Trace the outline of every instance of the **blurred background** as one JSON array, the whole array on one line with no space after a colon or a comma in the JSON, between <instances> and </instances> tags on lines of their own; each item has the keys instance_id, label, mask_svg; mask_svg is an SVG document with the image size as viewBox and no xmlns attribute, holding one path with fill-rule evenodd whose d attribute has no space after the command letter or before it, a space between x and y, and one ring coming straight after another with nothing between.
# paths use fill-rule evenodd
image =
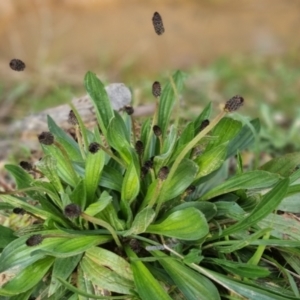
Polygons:
<instances>
[{"instance_id":1,"label":"blurred background","mask_svg":"<svg viewBox=\"0 0 300 300\"><path fill-rule=\"evenodd\" d=\"M260 117L263 123L262 136L265 151L275 154L282 151L289 152L299 149L300 141L299 135L300 123L299 97L300 85L300 60L299 56L300 42L298 35L300 24L300 0L176 0L168 1L150 0L146 1L130 0L0 0L0 138L4 140L12 136L7 137L8 129L14 121L47 108L69 102L72 98L84 95L83 78L87 70L95 71L104 83L123 82L133 90L135 106L153 102L151 95L151 85L157 79L163 84L168 80L168 74L179 68L188 74L185 90L182 97L183 116L187 119L198 114L210 100L216 106L237 94L243 95L247 102L240 114ZM155 10L161 14L166 32L161 36L155 34L151 20ZM14 72L9 67L9 61L13 58L23 59L27 66L24 72Z\"/></svg>"}]
</instances>

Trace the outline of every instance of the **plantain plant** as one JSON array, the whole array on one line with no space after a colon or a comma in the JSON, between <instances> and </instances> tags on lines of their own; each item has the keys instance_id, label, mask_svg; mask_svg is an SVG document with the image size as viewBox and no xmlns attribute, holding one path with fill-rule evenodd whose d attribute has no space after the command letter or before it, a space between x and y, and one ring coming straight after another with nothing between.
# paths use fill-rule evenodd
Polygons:
<instances>
[{"instance_id":1,"label":"plantain plant","mask_svg":"<svg viewBox=\"0 0 300 300\"><path fill-rule=\"evenodd\" d=\"M244 170L241 151L253 144L260 127L259 120L241 122L231 114L242 105L244 100L241 96L235 96L226 102L217 116L211 120L212 105L208 104L198 117L181 127L178 118L171 118L172 110L179 111L178 96L183 89L184 74L177 71L163 89L158 81L152 86L157 108L153 117L145 120L139 129L133 114L134 109L128 105L122 112L114 111L101 81L91 71L85 75L85 87L94 105L98 124L92 132L85 127L75 107L70 111L69 122L75 127L76 139L71 137L48 116L49 132L43 132L38 136L44 156L35 163L22 162L18 165L6 165L6 168L15 179L17 190L0 192L1 209L11 209L15 213L30 214L33 221L29 226L16 230L1 226L1 242L0 271L2 276L1 299L81 299L141 299L145 300L182 299L279 299L299 299L300 257L299 222L276 212L276 208L287 213L295 203L290 199L299 197L300 187L297 183L300 178L300 152L274 159L259 168ZM234 168L229 168L231 162L235 162Z\"/></svg>"}]
</instances>

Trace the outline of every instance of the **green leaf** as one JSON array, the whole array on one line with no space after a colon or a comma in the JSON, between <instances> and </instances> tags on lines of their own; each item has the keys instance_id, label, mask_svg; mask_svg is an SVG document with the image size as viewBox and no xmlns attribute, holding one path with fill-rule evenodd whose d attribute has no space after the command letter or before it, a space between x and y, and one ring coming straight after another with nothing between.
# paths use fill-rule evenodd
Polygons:
<instances>
[{"instance_id":1,"label":"green leaf","mask_svg":"<svg viewBox=\"0 0 300 300\"><path fill-rule=\"evenodd\" d=\"M248 228L257 223L261 220L269 215L272 211L276 209L286 194L288 189L289 181L288 179L284 179L277 183L275 187L263 196L259 203L251 213L246 217L237 223L229 227L223 231L222 236L228 235Z\"/></svg>"},{"instance_id":2,"label":"green leaf","mask_svg":"<svg viewBox=\"0 0 300 300\"><path fill-rule=\"evenodd\" d=\"M15 295L25 292L35 286L45 275L48 271L52 264L53 264L54 258L50 257L46 257L33 263L21 271L17 273L15 277L3 285L0 290L0 295L8 296Z\"/></svg>"},{"instance_id":3,"label":"green leaf","mask_svg":"<svg viewBox=\"0 0 300 300\"><path fill-rule=\"evenodd\" d=\"M63 189L59 176L58 177L57 161L55 158L50 155L45 155L42 159L37 162L37 166L39 170L43 173L55 188L57 192L61 192L64 190Z\"/></svg>"},{"instance_id":4,"label":"green leaf","mask_svg":"<svg viewBox=\"0 0 300 300\"><path fill-rule=\"evenodd\" d=\"M211 114L212 108L212 104L210 101L207 105L196 119L193 121L195 134L197 134L201 125L204 120L209 119Z\"/></svg>"},{"instance_id":5,"label":"green leaf","mask_svg":"<svg viewBox=\"0 0 300 300\"><path fill-rule=\"evenodd\" d=\"M114 118L112 119L111 120L107 129L107 138L109 145L115 149L120 155L126 163L127 164L129 164L131 160L131 153L130 148L131 148L129 140L127 138L128 135L126 131L126 126L123 119L122 118L118 113L116 113Z\"/></svg>"},{"instance_id":6,"label":"green leaf","mask_svg":"<svg viewBox=\"0 0 300 300\"><path fill-rule=\"evenodd\" d=\"M211 261L217 266L220 266L231 273L242 277L251 278L261 278L266 277L270 275L270 271L266 268L250 264L239 262L230 261L223 259L211 258L206 261L212 262Z\"/></svg>"},{"instance_id":7,"label":"green leaf","mask_svg":"<svg viewBox=\"0 0 300 300\"><path fill-rule=\"evenodd\" d=\"M78 145L74 139L57 125L53 119L48 115L47 117L48 127L50 132L55 136L55 140L61 144L68 154L70 158L70 160L78 161L82 161L82 158L80 150Z\"/></svg>"},{"instance_id":8,"label":"green leaf","mask_svg":"<svg viewBox=\"0 0 300 300\"><path fill-rule=\"evenodd\" d=\"M176 238L184 240L196 240L200 239L204 237L208 234L209 230L207 222L204 215L200 211L192 207L187 208L170 214L163 220L157 224L152 224L147 228L146 232L158 234L165 236Z\"/></svg>"},{"instance_id":9,"label":"green leaf","mask_svg":"<svg viewBox=\"0 0 300 300\"><path fill-rule=\"evenodd\" d=\"M112 201L112 196L109 195L107 191L103 191L99 199L95 202L90 205L89 206L85 211L86 214L92 216L94 216L106 208Z\"/></svg>"},{"instance_id":10,"label":"green leaf","mask_svg":"<svg viewBox=\"0 0 300 300\"><path fill-rule=\"evenodd\" d=\"M85 174L85 180L84 178L86 193L86 199L88 204L93 203L93 201L96 195L95 194L99 184L101 173L103 169L105 161L105 152L102 150L100 150L95 153L93 153L89 152L86 159Z\"/></svg>"},{"instance_id":11,"label":"green leaf","mask_svg":"<svg viewBox=\"0 0 300 300\"><path fill-rule=\"evenodd\" d=\"M86 277L92 281L94 285L96 285L100 288L105 289L109 291L118 293L123 294L131 294L131 290L135 287L132 281L125 278L121 276L116 272L105 265L99 264L95 264L95 261L90 259L89 257L85 256L81 261L80 265Z\"/></svg>"},{"instance_id":12,"label":"green leaf","mask_svg":"<svg viewBox=\"0 0 300 300\"><path fill-rule=\"evenodd\" d=\"M220 168L224 161L225 161L227 154L227 148L228 144L227 142L225 143L215 147L208 151L206 151L202 154L201 154L194 160L197 165L198 165L199 169L199 171L196 176L197 179L205 176Z\"/></svg>"},{"instance_id":13,"label":"green leaf","mask_svg":"<svg viewBox=\"0 0 300 300\"><path fill-rule=\"evenodd\" d=\"M54 262L53 267L50 286L49 287L48 296L53 295L58 289L61 285L61 284L57 279L57 277L61 278L66 280L72 273L78 264L81 259L82 255L83 254L78 254L80 255L77 255L65 258L56 258Z\"/></svg>"},{"instance_id":14,"label":"green leaf","mask_svg":"<svg viewBox=\"0 0 300 300\"><path fill-rule=\"evenodd\" d=\"M163 147L160 152L162 154L154 156L154 165L156 170L159 170L162 166L167 165L168 162L173 152L174 147L176 142L177 132L177 131L176 127L172 125L169 132L167 136L164 140L163 143Z\"/></svg>"},{"instance_id":15,"label":"green leaf","mask_svg":"<svg viewBox=\"0 0 300 300\"><path fill-rule=\"evenodd\" d=\"M133 274L135 286L137 290L138 294L142 300L171 300L170 296L166 292L156 279L154 277L144 264L140 261L135 260L131 260L131 267ZM136 254L126 245L125 249L127 256L132 259L138 258Z\"/></svg>"},{"instance_id":16,"label":"green leaf","mask_svg":"<svg viewBox=\"0 0 300 300\"><path fill-rule=\"evenodd\" d=\"M155 215L155 211L152 208L148 207L145 208L139 212L137 214L132 224L131 228L124 233L123 236L126 236L139 234L145 232L147 228L151 223L154 219L156 214Z\"/></svg>"},{"instance_id":17,"label":"green leaf","mask_svg":"<svg viewBox=\"0 0 300 300\"><path fill-rule=\"evenodd\" d=\"M191 300L198 299L213 300L217 300L221 298L218 291L214 284L208 279L195 271L184 265L178 261L169 259L160 259L159 262L167 272L181 292L182 292L186 299ZM153 256L161 258L170 258L167 255L159 251L152 251Z\"/></svg>"},{"instance_id":18,"label":"green leaf","mask_svg":"<svg viewBox=\"0 0 300 300\"><path fill-rule=\"evenodd\" d=\"M77 204L81 207L83 208L85 207L86 199L86 192L85 183L83 179L78 182L78 183L75 187L71 194L69 196L71 202Z\"/></svg>"},{"instance_id":19,"label":"green leaf","mask_svg":"<svg viewBox=\"0 0 300 300\"><path fill-rule=\"evenodd\" d=\"M227 276L202 268L201 268L206 275L208 277L227 289L244 297L247 299L252 300L294 300L298 299L294 297L290 297L286 295L280 295L278 294L252 284L250 284L232 279Z\"/></svg>"},{"instance_id":20,"label":"green leaf","mask_svg":"<svg viewBox=\"0 0 300 300\"><path fill-rule=\"evenodd\" d=\"M130 265L125 259L118 255L112 252L102 248L98 247L92 247L86 251L85 256L95 263L95 265L103 266L106 267L115 272L120 276L128 280L133 281L133 274Z\"/></svg>"},{"instance_id":21,"label":"green leaf","mask_svg":"<svg viewBox=\"0 0 300 300\"><path fill-rule=\"evenodd\" d=\"M175 104L178 99L176 99L176 95L174 90L172 84L169 82L163 89L161 97L159 102L158 117L158 125L161 129L163 134L163 137L165 137L169 123L172 111ZM174 75L172 76L177 90L177 93L181 93L183 86L184 74L180 71L176 71Z\"/></svg>"},{"instance_id":22,"label":"green leaf","mask_svg":"<svg viewBox=\"0 0 300 300\"><path fill-rule=\"evenodd\" d=\"M295 152L297 153L292 153L286 154L277 158L275 158L261 166L260 169L266 171L273 173L275 173L285 177L289 177L295 170L295 169L299 164L300 166L300 152Z\"/></svg>"},{"instance_id":23,"label":"green leaf","mask_svg":"<svg viewBox=\"0 0 300 300\"><path fill-rule=\"evenodd\" d=\"M122 185L121 196L121 200L129 204L135 199L139 192L140 188L140 177L139 170L137 170L136 165L134 160L132 160L129 165L126 171Z\"/></svg>"},{"instance_id":24,"label":"green leaf","mask_svg":"<svg viewBox=\"0 0 300 300\"><path fill-rule=\"evenodd\" d=\"M227 157L231 157L237 153L237 151L241 151L245 149L251 145L255 141L255 137L253 132L251 128L247 124L242 127L242 128L236 136L231 140L229 144L228 149ZM260 123L259 119L255 119L250 122L250 123L258 134L260 130Z\"/></svg>"},{"instance_id":25,"label":"green leaf","mask_svg":"<svg viewBox=\"0 0 300 300\"><path fill-rule=\"evenodd\" d=\"M261 189L270 187L274 185L280 179L279 175L260 170L252 171L236 175L230 178L220 185L212 189L201 197L200 200L208 200L217 196L234 191L241 189Z\"/></svg>"},{"instance_id":26,"label":"green leaf","mask_svg":"<svg viewBox=\"0 0 300 300\"><path fill-rule=\"evenodd\" d=\"M74 170L74 168L70 160L65 157L61 150L54 145L49 146L41 145L44 153L47 155L51 156L54 160L56 160L57 171L60 178L64 181L70 185L74 187L78 182L79 181L77 176Z\"/></svg>"},{"instance_id":27,"label":"green leaf","mask_svg":"<svg viewBox=\"0 0 300 300\"><path fill-rule=\"evenodd\" d=\"M40 244L33 247L27 246L25 242L33 233L25 235L15 240L5 247L0 257L0 272L4 271L15 266L25 267L44 257L46 252L38 251L41 250L50 252L52 251L54 255L61 257L73 256L81 253L93 246L108 242L112 239L109 235L97 236L79 236L75 235L71 236L59 230L51 230L36 232L34 234L50 235L51 236L63 235L66 237L53 237L45 238Z\"/></svg>"},{"instance_id":28,"label":"green leaf","mask_svg":"<svg viewBox=\"0 0 300 300\"><path fill-rule=\"evenodd\" d=\"M99 185L106 188L111 189L116 191L121 192L121 189L123 180L122 173L111 167L107 165L105 165L102 173L101 176Z\"/></svg>"},{"instance_id":29,"label":"green leaf","mask_svg":"<svg viewBox=\"0 0 300 300\"><path fill-rule=\"evenodd\" d=\"M34 181L32 177L22 168L20 166L7 164L6 166L5 164L5 169L13 176L16 182L17 186L18 189L29 188L27 187L32 187ZM30 197L35 197L37 193L35 192L28 192L28 195L32 196Z\"/></svg>"},{"instance_id":30,"label":"green leaf","mask_svg":"<svg viewBox=\"0 0 300 300\"><path fill-rule=\"evenodd\" d=\"M0 249L3 248L4 248L11 242L17 238L14 234L14 231L11 229L7 227L3 226L0 223Z\"/></svg>"},{"instance_id":31,"label":"green leaf","mask_svg":"<svg viewBox=\"0 0 300 300\"><path fill-rule=\"evenodd\" d=\"M97 78L96 74L91 72L87 72L84 79L85 87L87 91L90 96L95 109L96 114L98 122L100 126L101 130L106 137L107 133L107 129L110 121L114 116L114 113L112 108L111 103L107 94L104 86L102 82Z\"/></svg>"},{"instance_id":32,"label":"green leaf","mask_svg":"<svg viewBox=\"0 0 300 300\"><path fill-rule=\"evenodd\" d=\"M176 211L180 211L181 210L189 207L193 207L197 209L202 212L207 220L208 221L212 219L217 213L217 208L215 204L210 202L202 202L188 201L190 202L185 202L181 204L176 206L170 210L168 211L166 215L168 215Z\"/></svg>"},{"instance_id":33,"label":"green leaf","mask_svg":"<svg viewBox=\"0 0 300 300\"><path fill-rule=\"evenodd\" d=\"M218 137L216 138L212 138L211 142L207 145L206 150L207 151L208 151L214 148L231 140L238 134L242 127L242 126L241 122L235 120L227 117L223 117L220 121L214 128L210 136L214 137Z\"/></svg>"},{"instance_id":34,"label":"green leaf","mask_svg":"<svg viewBox=\"0 0 300 300\"><path fill-rule=\"evenodd\" d=\"M184 192L192 183L198 171L198 166L192 161L188 159L183 159L179 165L177 169L175 174L171 178L169 177L164 181L159 197L159 202L164 202L172 199L178 196Z\"/></svg>"}]
</instances>

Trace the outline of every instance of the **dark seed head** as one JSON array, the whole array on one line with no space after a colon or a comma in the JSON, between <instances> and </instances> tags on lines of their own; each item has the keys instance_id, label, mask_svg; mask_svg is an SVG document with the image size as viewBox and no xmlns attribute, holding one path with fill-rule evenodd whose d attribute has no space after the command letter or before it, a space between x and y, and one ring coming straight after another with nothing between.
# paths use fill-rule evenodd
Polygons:
<instances>
[{"instance_id":1,"label":"dark seed head","mask_svg":"<svg viewBox=\"0 0 300 300\"><path fill-rule=\"evenodd\" d=\"M153 93L154 97L158 98L156 97L160 97L161 93L161 84L157 81L155 81L152 86L152 95Z\"/></svg>"},{"instance_id":2,"label":"dark seed head","mask_svg":"<svg viewBox=\"0 0 300 300\"><path fill-rule=\"evenodd\" d=\"M132 115L134 112L134 110L132 106L128 105L124 106L124 108L125 112L129 115Z\"/></svg>"},{"instance_id":3,"label":"dark seed head","mask_svg":"<svg viewBox=\"0 0 300 300\"><path fill-rule=\"evenodd\" d=\"M159 171L158 174L158 178L161 180L165 180L167 177L169 172L169 168L167 166L163 166Z\"/></svg>"},{"instance_id":4,"label":"dark seed head","mask_svg":"<svg viewBox=\"0 0 300 300\"><path fill-rule=\"evenodd\" d=\"M18 59L12 59L9 64L10 68L15 71L22 71L24 70L26 66L24 62L22 60Z\"/></svg>"},{"instance_id":5,"label":"dark seed head","mask_svg":"<svg viewBox=\"0 0 300 300\"><path fill-rule=\"evenodd\" d=\"M101 147L99 143L95 142L92 142L89 146L89 152L93 154L97 153Z\"/></svg>"},{"instance_id":6,"label":"dark seed head","mask_svg":"<svg viewBox=\"0 0 300 300\"><path fill-rule=\"evenodd\" d=\"M26 211L24 209L16 207L17 208L14 208L12 212L15 214L24 215Z\"/></svg>"},{"instance_id":7,"label":"dark seed head","mask_svg":"<svg viewBox=\"0 0 300 300\"><path fill-rule=\"evenodd\" d=\"M153 167L153 161L151 160L149 160L144 163L144 167L148 169L148 170Z\"/></svg>"},{"instance_id":8,"label":"dark seed head","mask_svg":"<svg viewBox=\"0 0 300 300\"><path fill-rule=\"evenodd\" d=\"M199 133L201 131L209 125L210 121L208 119L204 119L206 120L203 120L199 128Z\"/></svg>"},{"instance_id":9,"label":"dark seed head","mask_svg":"<svg viewBox=\"0 0 300 300\"><path fill-rule=\"evenodd\" d=\"M32 164L28 162L24 161L21 161L19 164L23 169L27 171L31 171L33 168Z\"/></svg>"},{"instance_id":10,"label":"dark seed head","mask_svg":"<svg viewBox=\"0 0 300 300\"><path fill-rule=\"evenodd\" d=\"M81 209L79 205L73 203L68 205L64 208L64 215L69 218L74 218L79 217L81 213Z\"/></svg>"},{"instance_id":11,"label":"dark seed head","mask_svg":"<svg viewBox=\"0 0 300 300\"><path fill-rule=\"evenodd\" d=\"M135 145L136 152L140 155L142 154L144 150L144 146L142 141L138 140Z\"/></svg>"},{"instance_id":12,"label":"dark seed head","mask_svg":"<svg viewBox=\"0 0 300 300\"><path fill-rule=\"evenodd\" d=\"M158 125L154 125L153 128L153 130L154 134L158 137L159 135L160 137L162 133L161 129Z\"/></svg>"},{"instance_id":13,"label":"dark seed head","mask_svg":"<svg viewBox=\"0 0 300 300\"><path fill-rule=\"evenodd\" d=\"M194 192L196 188L194 185L189 186L186 190L186 192L188 195Z\"/></svg>"},{"instance_id":14,"label":"dark seed head","mask_svg":"<svg viewBox=\"0 0 300 300\"><path fill-rule=\"evenodd\" d=\"M42 132L42 133L38 135L39 142L42 144L47 145L52 145L54 142L54 137L52 133L48 132Z\"/></svg>"},{"instance_id":15,"label":"dark seed head","mask_svg":"<svg viewBox=\"0 0 300 300\"><path fill-rule=\"evenodd\" d=\"M159 13L157 12L155 12L152 18L152 21L156 34L161 35L163 34L165 30L164 27L162 19Z\"/></svg>"},{"instance_id":16,"label":"dark seed head","mask_svg":"<svg viewBox=\"0 0 300 300\"><path fill-rule=\"evenodd\" d=\"M43 240L44 239L42 235L38 234L34 235L33 235L26 240L26 245L29 246L35 246L41 243Z\"/></svg>"},{"instance_id":17,"label":"dark seed head","mask_svg":"<svg viewBox=\"0 0 300 300\"><path fill-rule=\"evenodd\" d=\"M226 102L224 109L224 111L229 112L233 112L240 108L243 104L244 102L244 98L238 95L236 95Z\"/></svg>"},{"instance_id":18,"label":"dark seed head","mask_svg":"<svg viewBox=\"0 0 300 300\"><path fill-rule=\"evenodd\" d=\"M75 114L74 114L73 110L70 110L68 117L68 123L72 125L77 125L78 123L78 121Z\"/></svg>"}]
</instances>

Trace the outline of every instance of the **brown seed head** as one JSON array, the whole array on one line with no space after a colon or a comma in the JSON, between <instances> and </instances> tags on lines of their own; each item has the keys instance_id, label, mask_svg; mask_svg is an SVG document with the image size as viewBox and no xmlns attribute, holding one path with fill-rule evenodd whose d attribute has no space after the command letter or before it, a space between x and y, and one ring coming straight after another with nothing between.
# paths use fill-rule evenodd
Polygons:
<instances>
[{"instance_id":1,"label":"brown seed head","mask_svg":"<svg viewBox=\"0 0 300 300\"><path fill-rule=\"evenodd\" d=\"M240 108L243 104L244 102L244 98L238 95L236 95L226 102L224 109L224 111L229 112L233 112Z\"/></svg>"},{"instance_id":2,"label":"brown seed head","mask_svg":"<svg viewBox=\"0 0 300 300\"><path fill-rule=\"evenodd\" d=\"M78 123L78 121L75 114L74 114L73 110L70 110L68 117L68 123L72 125L77 125Z\"/></svg>"},{"instance_id":3,"label":"brown seed head","mask_svg":"<svg viewBox=\"0 0 300 300\"><path fill-rule=\"evenodd\" d=\"M135 145L135 149L138 154L140 155L142 154L144 150L144 146L142 141L138 140Z\"/></svg>"},{"instance_id":4,"label":"brown seed head","mask_svg":"<svg viewBox=\"0 0 300 300\"><path fill-rule=\"evenodd\" d=\"M54 142L54 137L52 133L48 132L42 132L42 133L38 135L39 142L42 144L47 145L52 145Z\"/></svg>"},{"instance_id":5,"label":"brown seed head","mask_svg":"<svg viewBox=\"0 0 300 300\"><path fill-rule=\"evenodd\" d=\"M17 207L15 208L14 208L12 212L15 214L24 215L26 211L24 209Z\"/></svg>"},{"instance_id":6,"label":"brown seed head","mask_svg":"<svg viewBox=\"0 0 300 300\"><path fill-rule=\"evenodd\" d=\"M161 96L161 84L157 81L155 81L152 86L152 93L156 98Z\"/></svg>"},{"instance_id":7,"label":"brown seed head","mask_svg":"<svg viewBox=\"0 0 300 300\"><path fill-rule=\"evenodd\" d=\"M159 13L157 12L155 12L152 18L152 21L156 34L161 35L163 34L165 30L164 27L162 19Z\"/></svg>"},{"instance_id":8,"label":"brown seed head","mask_svg":"<svg viewBox=\"0 0 300 300\"><path fill-rule=\"evenodd\" d=\"M124 108L125 112L129 115L132 115L134 112L134 110L132 106L128 105L124 106Z\"/></svg>"},{"instance_id":9,"label":"brown seed head","mask_svg":"<svg viewBox=\"0 0 300 300\"><path fill-rule=\"evenodd\" d=\"M149 159L151 160L147 160L144 164L144 167L148 169L147 170L151 169L153 166L153 160Z\"/></svg>"},{"instance_id":10,"label":"brown seed head","mask_svg":"<svg viewBox=\"0 0 300 300\"><path fill-rule=\"evenodd\" d=\"M163 166L159 171L158 174L158 178L161 180L165 180L167 177L169 173L169 168L167 166Z\"/></svg>"},{"instance_id":11,"label":"brown seed head","mask_svg":"<svg viewBox=\"0 0 300 300\"><path fill-rule=\"evenodd\" d=\"M99 143L95 142L92 142L89 146L89 152L93 154L97 153L101 147Z\"/></svg>"},{"instance_id":12,"label":"brown seed head","mask_svg":"<svg viewBox=\"0 0 300 300\"><path fill-rule=\"evenodd\" d=\"M73 203L68 205L64 208L64 215L69 218L74 218L79 217L81 213L81 209L79 205Z\"/></svg>"},{"instance_id":13,"label":"brown seed head","mask_svg":"<svg viewBox=\"0 0 300 300\"><path fill-rule=\"evenodd\" d=\"M204 119L206 120L203 120L199 128L199 133L201 131L209 125L210 121L208 119Z\"/></svg>"},{"instance_id":14,"label":"brown seed head","mask_svg":"<svg viewBox=\"0 0 300 300\"><path fill-rule=\"evenodd\" d=\"M33 235L27 239L25 243L26 243L27 246L35 246L41 243L43 240L44 239L42 235L38 234L34 235Z\"/></svg>"},{"instance_id":15,"label":"brown seed head","mask_svg":"<svg viewBox=\"0 0 300 300\"><path fill-rule=\"evenodd\" d=\"M28 162L24 161L21 161L19 164L23 169L27 171L31 171L33 168L32 164Z\"/></svg>"},{"instance_id":16,"label":"brown seed head","mask_svg":"<svg viewBox=\"0 0 300 300\"><path fill-rule=\"evenodd\" d=\"M22 60L18 59L12 59L9 64L10 68L15 71L22 71L24 70L26 66L24 62Z\"/></svg>"},{"instance_id":17,"label":"brown seed head","mask_svg":"<svg viewBox=\"0 0 300 300\"><path fill-rule=\"evenodd\" d=\"M160 137L162 133L161 129L158 125L154 125L153 128L153 130L154 134L158 137L159 135Z\"/></svg>"}]
</instances>

